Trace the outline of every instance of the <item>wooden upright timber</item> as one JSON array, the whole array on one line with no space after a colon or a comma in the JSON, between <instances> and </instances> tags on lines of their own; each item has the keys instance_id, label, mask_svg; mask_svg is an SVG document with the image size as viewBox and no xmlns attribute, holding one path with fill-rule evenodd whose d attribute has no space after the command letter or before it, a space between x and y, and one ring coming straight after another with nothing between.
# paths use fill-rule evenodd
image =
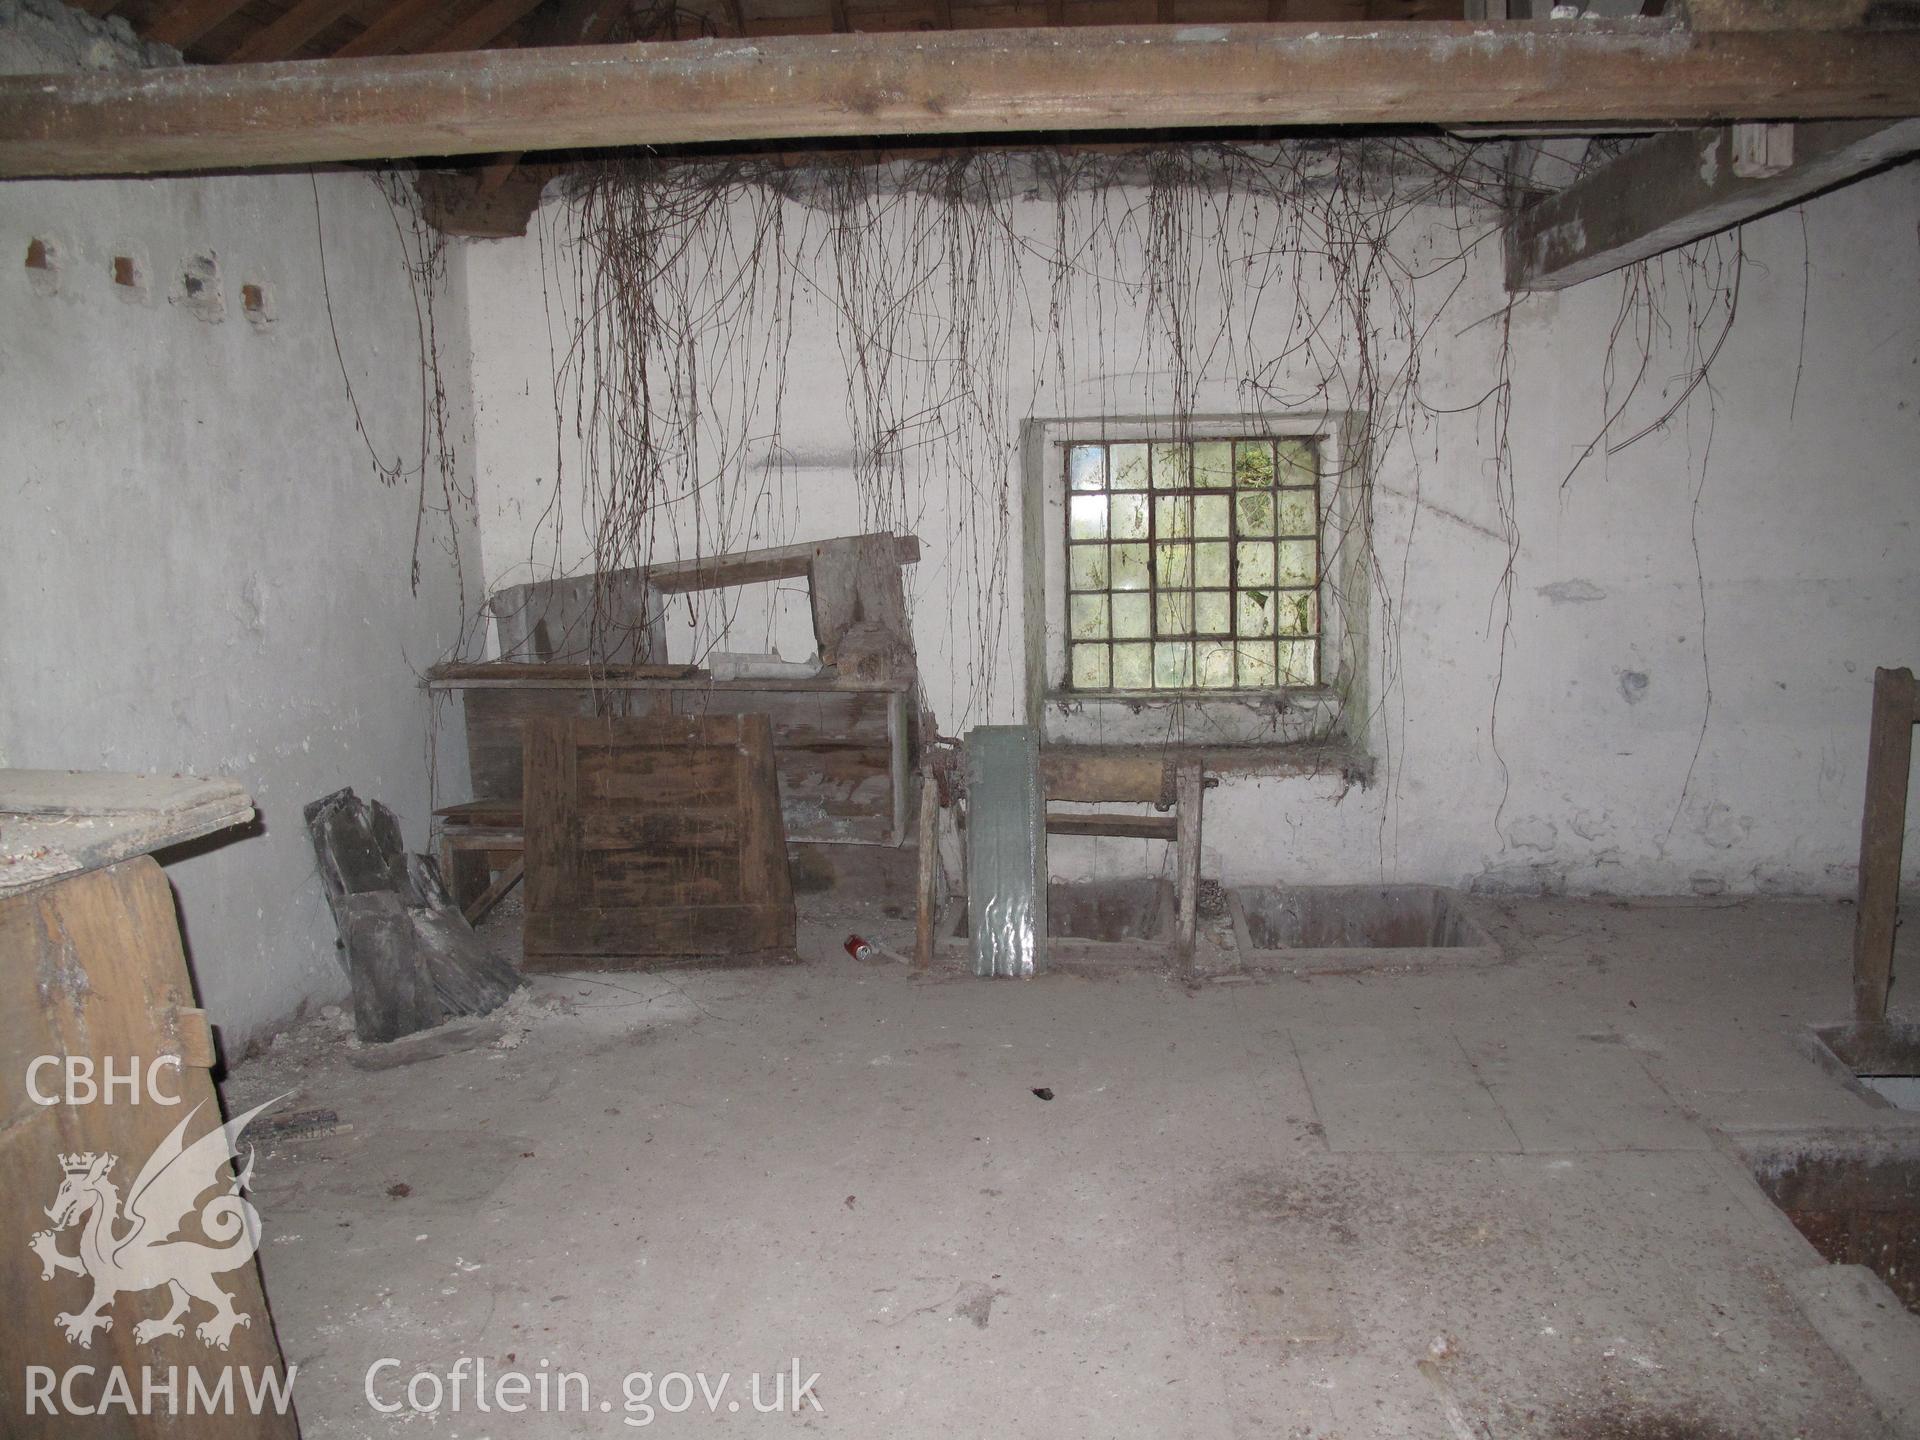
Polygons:
<instances>
[{"instance_id":1,"label":"wooden upright timber","mask_svg":"<svg viewBox=\"0 0 1920 1440\"><path fill-rule=\"evenodd\" d=\"M0 78L0 176L178 171L478 153L828 137L1224 127L1580 122L1718 123L1745 119L1894 117L1920 114L1920 35L1913 32L1689 32L1667 20L1607 22L1278 23L799 36L507 50L477 53Z\"/></svg>"},{"instance_id":2,"label":"wooden upright timber","mask_svg":"<svg viewBox=\"0 0 1920 1440\"><path fill-rule=\"evenodd\" d=\"M1911 668L1876 669L1867 759L1853 950L1855 1024L1861 1028L1886 1021L1898 916L1907 795L1910 784L1914 724L1920 721L1920 689Z\"/></svg>"}]
</instances>

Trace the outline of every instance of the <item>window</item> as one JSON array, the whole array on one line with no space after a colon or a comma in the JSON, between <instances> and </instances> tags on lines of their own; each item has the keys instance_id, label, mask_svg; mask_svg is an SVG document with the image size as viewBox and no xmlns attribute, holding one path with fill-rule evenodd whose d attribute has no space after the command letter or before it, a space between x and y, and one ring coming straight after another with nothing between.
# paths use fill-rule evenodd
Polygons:
<instances>
[{"instance_id":1,"label":"window","mask_svg":"<svg viewBox=\"0 0 1920 1440\"><path fill-rule=\"evenodd\" d=\"M1202 439L1120 440L1065 444L1066 537L1066 690L1074 692L1213 692L1321 685L1321 442L1317 436L1241 435Z\"/></svg>"},{"instance_id":2,"label":"window","mask_svg":"<svg viewBox=\"0 0 1920 1440\"><path fill-rule=\"evenodd\" d=\"M1362 414L1327 410L1033 418L1023 426L1024 546L1022 554L1026 716L1047 744L1261 746L1350 741L1368 712L1369 528Z\"/></svg>"}]
</instances>

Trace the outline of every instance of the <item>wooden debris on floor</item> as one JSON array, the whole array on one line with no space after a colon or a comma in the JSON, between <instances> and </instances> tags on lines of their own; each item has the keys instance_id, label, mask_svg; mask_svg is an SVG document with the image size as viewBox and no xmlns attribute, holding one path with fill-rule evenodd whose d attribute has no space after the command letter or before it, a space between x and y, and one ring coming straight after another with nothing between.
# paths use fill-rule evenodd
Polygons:
<instances>
[{"instance_id":1,"label":"wooden debris on floor","mask_svg":"<svg viewBox=\"0 0 1920 1440\"><path fill-rule=\"evenodd\" d=\"M488 952L446 892L432 860L406 851L395 814L380 802L362 802L349 787L308 804L304 813L352 983L355 1030L363 1042L383 1042L439 1025L454 1016L487 1014L498 1007L524 982L512 964Z\"/></svg>"},{"instance_id":2,"label":"wooden debris on floor","mask_svg":"<svg viewBox=\"0 0 1920 1440\"><path fill-rule=\"evenodd\" d=\"M765 714L689 717L536 719L527 724L524 792L526 805L525 957L528 969L635 968L668 957L792 958L795 914L777 793L771 722Z\"/></svg>"}]
</instances>

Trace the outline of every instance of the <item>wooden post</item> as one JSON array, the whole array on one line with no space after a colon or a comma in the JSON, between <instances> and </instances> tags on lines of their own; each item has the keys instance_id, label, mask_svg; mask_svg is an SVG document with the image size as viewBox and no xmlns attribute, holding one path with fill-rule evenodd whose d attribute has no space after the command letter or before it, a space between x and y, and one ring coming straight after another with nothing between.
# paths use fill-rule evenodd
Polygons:
<instances>
[{"instance_id":1,"label":"wooden post","mask_svg":"<svg viewBox=\"0 0 1920 1440\"><path fill-rule=\"evenodd\" d=\"M1854 947L1854 1016L1857 1027L1885 1022L1891 975L1916 703L1920 697L1912 670L1878 668L1875 679L1861 838Z\"/></svg>"},{"instance_id":2,"label":"wooden post","mask_svg":"<svg viewBox=\"0 0 1920 1440\"><path fill-rule=\"evenodd\" d=\"M1201 833L1204 786L1201 766L1199 760L1185 760L1178 764L1176 772L1176 853L1178 900L1176 957L1182 970L1192 967L1196 944L1198 889L1201 858Z\"/></svg>"},{"instance_id":3,"label":"wooden post","mask_svg":"<svg viewBox=\"0 0 1920 1440\"><path fill-rule=\"evenodd\" d=\"M918 824L918 869L916 935L914 955L915 968L925 970L931 967L935 942L934 933L939 904L938 879L940 871L938 830L939 796L938 782L929 771L922 778Z\"/></svg>"}]
</instances>

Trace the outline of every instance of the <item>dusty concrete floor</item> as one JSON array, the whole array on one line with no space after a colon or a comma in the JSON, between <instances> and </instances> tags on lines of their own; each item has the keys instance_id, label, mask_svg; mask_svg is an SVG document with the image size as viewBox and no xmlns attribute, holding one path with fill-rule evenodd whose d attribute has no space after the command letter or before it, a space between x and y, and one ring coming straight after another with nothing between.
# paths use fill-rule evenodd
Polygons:
<instances>
[{"instance_id":1,"label":"dusty concrete floor","mask_svg":"<svg viewBox=\"0 0 1920 1440\"><path fill-rule=\"evenodd\" d=\"M230 1077L234 1104L296 1088L286 1107L332 1106L351 1130L264 1153L256 1172L266 1280L308 1436L575 1436L623 1434L624 1375L732 1372L717 1421L742 1433L792 1427L845 1435L1436 1437L1879 1437L1895 1433L1788 1292L1819 1259L1749 1180L1728 1139L1748 1131L1906 1129L1916 1116L1866 1107L1797 1051L1799 1027L1845 1015L1850 908L1811 902L1474 901L1508 960L1483 969L1182 986L1149 975L994 982L851 962L835 944L849 927L816 900L797 968L547 978L515 1006L501 1038L397 1069L361 1070L338 1032L317 1021ZM415 1370L445 1374L462 1356L536 1376L543 1362L590 1377L589 1411L528 1413L378 1414L363 1393L369 1365L391 1356L373 1390L392 1405ZM752 1414L746 1377L790 1371L796 1358L824 1410L782 1418ZM870 904L851 923L902 946L910 926ZM698 1390L688 1414L652 1413L653 1429L713 1428Z\"/></svg>"}]
</instances>

